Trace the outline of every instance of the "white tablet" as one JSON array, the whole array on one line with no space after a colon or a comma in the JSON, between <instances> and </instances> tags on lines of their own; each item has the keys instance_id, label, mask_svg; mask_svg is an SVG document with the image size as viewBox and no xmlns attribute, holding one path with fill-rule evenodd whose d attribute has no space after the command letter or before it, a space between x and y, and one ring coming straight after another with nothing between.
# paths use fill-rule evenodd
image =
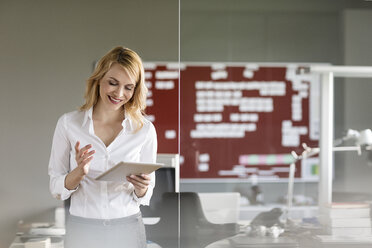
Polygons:
<instances>
[{"instance_id":1,"label":"white tablet","mask_svg":"<svg viewBox=\"0 0 372 248\"><path fill-rule=\"evenodd\" d=\"M148 174L164 166L164 164L156 163L149 163L127 162L120 162L110 169L102 173L102 174L95 178L96 180L107 181L114 181L121 182L126 181L126 176L133 175Z\"/></svg>"}]
</instances>

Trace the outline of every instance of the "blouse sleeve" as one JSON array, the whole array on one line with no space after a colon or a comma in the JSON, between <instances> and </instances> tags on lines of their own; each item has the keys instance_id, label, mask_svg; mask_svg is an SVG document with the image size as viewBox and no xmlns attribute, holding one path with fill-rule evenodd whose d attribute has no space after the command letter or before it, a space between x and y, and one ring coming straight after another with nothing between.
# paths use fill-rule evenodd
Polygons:
<instances>
[{"instance_id":1,"label":"blouse sleeve","mask_svg":"<svg viewBox=\"0 0 372 248\"><path fill-rule=\"evenodd\" d=\"M66 115L61 116L57 123L53 138L50 158L49 162L48 173L50 177L50 191L53 197L60 200L65 200L69 198L73 192L77 190L77 188L73 190L69 190L65 188L65 178L69 172L70 168L70 152L71 146L69 141L67 137L66 126Z\"/></svg>"},{"instance_id":2,"label":"blouse sleeve","mask_svg":"<svg viewBox=\"0 0 372 248\"><path fill-rule=\"evenodd\" d=\"M149 130L145 141L140 153L140 162L149 163L156 163L157 149L157 136L156 131L154 125L150 122ZM134 192L133 191L133 196L134 198L139 204L144 205L149 205L150 201L155 185L155 172L154 172L150 174L151 179L150 184L147 191L143 197L138 198Z\"/></svg>"}]
</instances>

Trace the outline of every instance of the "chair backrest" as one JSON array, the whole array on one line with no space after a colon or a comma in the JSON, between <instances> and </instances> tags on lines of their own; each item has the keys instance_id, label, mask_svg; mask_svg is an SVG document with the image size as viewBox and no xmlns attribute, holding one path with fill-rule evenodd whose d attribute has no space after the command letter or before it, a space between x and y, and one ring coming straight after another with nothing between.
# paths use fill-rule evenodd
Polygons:
<instances>
[{"instance_id":1,"label":"chair backrest","mask_svg":"<svg viewBox=\"0 0 372 248\"><path fill-rule=\"evenodd\" d=\"M163 193L159 214L160 212L160 219L159 223L153 226L147 227L148 237L163 247L175 248L179 239L182 247L204 247L210 243L236 234L237 229L235 224L213 224L206 219L198 193L194 192L182 192L178 193L174 192Z\"/></svg>"}]
</instances>

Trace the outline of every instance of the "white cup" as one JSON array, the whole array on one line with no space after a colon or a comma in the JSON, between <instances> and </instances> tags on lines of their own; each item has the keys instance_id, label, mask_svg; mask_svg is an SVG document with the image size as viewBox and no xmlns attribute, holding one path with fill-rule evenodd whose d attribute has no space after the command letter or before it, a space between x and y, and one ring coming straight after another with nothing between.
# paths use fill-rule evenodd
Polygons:
<instances>
[{"instance_id":1,"label":"white cup","mask_svg":"<svg viewBox=\"0 0 372 248\"><path fill-rule=\"evenodd\" d=\"M358 139L358 144L361 145L372 145L372 133L371 129L366 129L362 131L361 130L360 135Z\"/></svg>"}]
</instances>

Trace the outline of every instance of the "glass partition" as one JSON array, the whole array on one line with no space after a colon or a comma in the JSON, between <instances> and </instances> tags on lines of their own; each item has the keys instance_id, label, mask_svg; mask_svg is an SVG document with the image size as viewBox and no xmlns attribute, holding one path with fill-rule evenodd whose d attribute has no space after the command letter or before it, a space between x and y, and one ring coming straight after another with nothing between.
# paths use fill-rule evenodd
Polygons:
<instances>
[{"instance_id":1,"label":"glass partition","mask_svg":"<svg viewBox=\"0 0 372 248\"><path fill-rule=\"evenodd\" d=\"M297 228L309 224L315 227L319 220L318 195L319 189L319 158L317 154L305 159L299 157L306 149L319 147L321 112L320 93L321 76L307 73L309 67L316 65L357 65L363 61L356 59L352 62L345 58L361 45L357 41L363 34L353 39L351 35L358 25L365 27L365 19L358 19L352 9L363 8L366 19L372 6L365 2L346 1L337 3L330 1L273 1L181 1L180 26L180 210L181 221L180 226L181 247L241 247L254 244L247 241L259 236L272 237L275 223L282 232L288 225L288 220L298 223ZM363 169L350 168L342 153L334 153L333 188L335 201L350 201L346 196L355 193L355 187L349 187L358 179L354 176L371 170L363 164ZM348 109L357 108L354 104L345 100L353 90L346 86L343 78L336 77L334 89L334 139L343 138L348 127ZM364 128L369 128L370 117L363 116ZM258 226L266 226L265 234L258 230ZM195 227L202 229L201 235L195 234ZM271 216L269 223L263 220L265 215ZM370 200L363 192L360 199ZM193 214L198 216L198 220L191 218ZM293 238L295 244L299 243L298 238ZM195 207L190 210L191 201Z\"/></svg>"}]
</instances>

